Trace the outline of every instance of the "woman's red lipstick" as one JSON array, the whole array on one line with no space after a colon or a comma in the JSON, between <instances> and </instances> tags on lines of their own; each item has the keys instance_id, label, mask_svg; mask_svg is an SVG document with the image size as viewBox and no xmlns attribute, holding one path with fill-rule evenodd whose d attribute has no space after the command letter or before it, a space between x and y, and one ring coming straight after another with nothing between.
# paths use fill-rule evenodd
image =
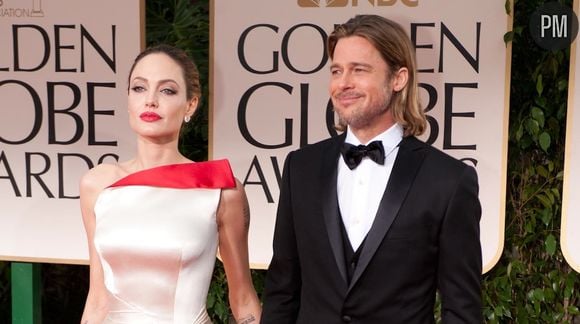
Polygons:
<instances>
[{"instance_id":1,"label":"woman's red lipstick","mask_svg":"<svg viewBox=\"0 0 580 324\"><path fill-rule=\"evenodd\" d=\"M161 119L161 116L153 112L145 112L141 114L140 113L140 117L143 121L148 122L154 122Z\"/></svg>"}]
</instances>

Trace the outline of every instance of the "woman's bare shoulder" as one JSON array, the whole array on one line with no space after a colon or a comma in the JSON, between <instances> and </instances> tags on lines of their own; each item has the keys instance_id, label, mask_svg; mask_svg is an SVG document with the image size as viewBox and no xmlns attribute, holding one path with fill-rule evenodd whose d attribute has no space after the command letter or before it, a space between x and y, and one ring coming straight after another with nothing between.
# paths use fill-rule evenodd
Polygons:
<instances>
[{"instance_id":1,"label":"woman's bare shoulder","mask_svg":"<svg viewBox=\"0 0 580 324\"><path fill-rule=\"evenodd\" d=\"M97 193L101 191L105 188L121 178L125 173L123 169L120 165L116 164L99 164L85 173L82 177L80 181L80 185L81 195L83 192L88 193Z\"/></svg>"}]
</instances>

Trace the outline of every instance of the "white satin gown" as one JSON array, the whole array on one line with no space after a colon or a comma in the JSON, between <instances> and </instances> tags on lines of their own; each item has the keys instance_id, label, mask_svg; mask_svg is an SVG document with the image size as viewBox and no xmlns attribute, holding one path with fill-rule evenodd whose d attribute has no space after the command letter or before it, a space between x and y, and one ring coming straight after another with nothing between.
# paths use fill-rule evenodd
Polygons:
<instances>
[{"instance_id":1,"label":"white satin gown","mask_svg":"<svg viewBox=\"0 0 580 324\"><path fill-rule=\"evenodd\" d=\"M96 223L94 241L103 268L106 287L109 293L109 312L104 323L175 324L211 323L206 310L206 300L215 262L218 242L216 215L221 189L235 187L235 181L228 160L162 166L138 172L123 178L101 192L95 204Z\"/></svg>"}]
</instances>

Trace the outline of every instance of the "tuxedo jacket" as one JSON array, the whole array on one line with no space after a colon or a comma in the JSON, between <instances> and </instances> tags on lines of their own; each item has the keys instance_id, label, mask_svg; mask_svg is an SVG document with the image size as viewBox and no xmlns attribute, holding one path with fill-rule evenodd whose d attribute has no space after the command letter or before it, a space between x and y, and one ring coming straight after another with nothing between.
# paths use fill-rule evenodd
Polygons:
<instances>
[{"instance_id":1,"label":"tuxedo jacket","mask_svg":"<svg viewBox=\"0 0 580 324\"><path fill-rule=\"evenodd\" d=\"M290 152L285 162L273 242L273 256L267 274L263 299L262 323L271 324L297 323L314 324L353 323L434 323L434 307L437 290L441 297L443 323L482 323L481 288L482 263L479 230L481 207L479 202L477 177L475 169L412 137L406 137L401 141L391 174L372 226L367 235L351 280L347 279L340 215L337 194L337 171L341 148L345 134Z\"/></svg>"}]
</instances>

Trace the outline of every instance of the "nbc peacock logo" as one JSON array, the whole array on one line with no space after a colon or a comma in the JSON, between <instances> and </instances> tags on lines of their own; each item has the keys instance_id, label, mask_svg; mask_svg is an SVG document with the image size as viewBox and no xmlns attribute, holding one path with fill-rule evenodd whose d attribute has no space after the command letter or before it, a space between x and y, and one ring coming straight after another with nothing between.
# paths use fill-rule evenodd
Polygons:
<instances>
[{"instance_id":1,"label":"nbc peacock logo","mask_svg":"<svg viewBox=\"0 0 580 324\"><path fill-rule=\"evenodd\" d=\"M328 8L349 7L347 6L356 7L359 5L359 0L301 0L297 0L298 6L305 8L311 8L326 7ZM368 2L371 6L376 7L393 6L399 3L405 6L410 7L417 7L419 3L419 0L360 0L362 2Z\"/></svg>"},{"instance_id":2,"label":"nbc peacock logo","mask_svg":"<svg viewBox=\"0 0 580 324\"><path fill-rule=\"evenodd\" d=\"M319 7L323 6L324 7L345 7L349 4L349 0L328 0L324 1L316 0L298 0L298 5L301 7Z\"/></svg>"}]
</instances>

